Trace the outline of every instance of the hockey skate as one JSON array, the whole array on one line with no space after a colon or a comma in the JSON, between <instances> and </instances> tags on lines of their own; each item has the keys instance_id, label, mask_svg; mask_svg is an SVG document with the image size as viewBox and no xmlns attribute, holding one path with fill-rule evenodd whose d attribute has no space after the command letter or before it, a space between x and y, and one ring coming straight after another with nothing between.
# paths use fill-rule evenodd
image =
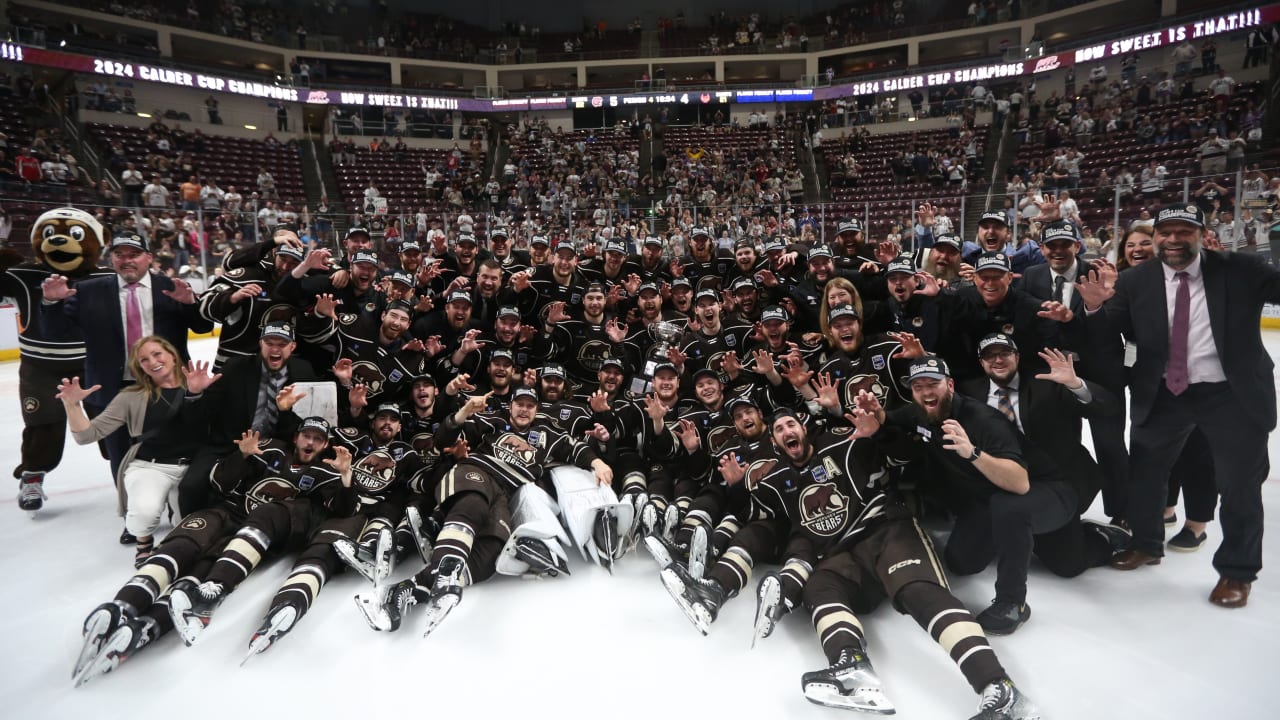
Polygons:
<instances>
[{"instance_id":1,"label":"hockey skate","mask_svg":"<svg viewBox=\"0 0 1280 720\"><path fill-rule=\"evenodd\" d=\"M463 586L469 582L469 572L464 559L456 556L448 556L441 561L431 592L429 600L425 604L426 628L422 636L427 637L448 615L455 606L460 603Z\"/></svg>"},{"instance_id":2,"label":"hockey skate","mask_svg":"<svg viewBox=\"0 0 1280 720\"><path fill-rule=\"evenodd\" d=\"M221 584L209 580L198 585L190 579L181 579L171 587L169 598L169 610L176 629L188 647L192 646L210 623L212 614L225 599L226 595Z\"/></svg>"},{"instance_id":3,"label":"hockey skate","mask_svg":"<svg viewBox=\"0 0 1280 720\"><path fill-rule=\"evenodd\" d=\"M43 489L44 473L28 473L24 472L20 481L17 499L19 508L30 513L33 519L37 511L41 509L47 497Z\"/></svg>"},{"instance_id":4,"label":"hockey skate","mask_svg":"<svg viewBox=\"0 0 1280 720\"><path fill-rule=\"evenodd\" d=\"M87 616L83 626L84 643L73 670L72 678L76 679L92 662L100 652L107 639L133 614L132 610L113 601L99 606Z\"/></svg>"},{"instance_id":5,"label":"hockey skate","mask_svg":"<svg viewBox=\"0 0 1280 720\"><path fill-rule=\"evenodd\" d=\"M375 540L357 543L345 538L333 542L333 549L341 560L376 586L380 586L391 571L394 560L394 547L393 538L389 529L383 528Z\"/></svg>"},{"instance_id":6,"label":"hockey skate","mask_svg":"<svg viewBox=\"0 0 1280 720\"><path fill-rule=\"evenodd\" d=\"M159 635L159 628L155 619L149 616L138 618L129 617L104 642L99 652L77 677L75 685L78 687L98 676L111 672L135 653L155 640Z\"/></svg>"},{"instance_id":7,"label":"hockey skate","mask_svg":"<svg viewBox=\"0 0 1280 720\"><path fill-rule=\"evenodd\" d=\"M806 698L811 702L829 707L855 710L864 712L888 715L897 711L884 695L881 682L865 654L858 650L844 649L835 663L823 670L805 673L802 678L802 687Z\"/></svg>"},{"instance_id":8,"label":"hockey skate","mask_svg":"<svg viewBox=\"0 0 1280 720\"><path fill-rule=\"evenodd\" d=\"M677 564L671 564L664 568L661 574L663 584L688 618L703 635L707 634L726 598L726 592L719 583L713 580L705 580L692 577L685 568Z\"/></svg>"},{"instance_id":9,"label":"hockey skate","mask_svg":"<svg viewBox=\"0 0 1280 720\"><path fill-rule=\"evenodd\" d=\"M674 502L666 507L661 520L661 526L659 530L662 536L669 540L674 540L675 532L679 526L682 518L682 512Z\"/></svg>"},{"instance_id":10,"label":"hockey skate","mask_svg":"<svg viewBox=\"0 0 1280 720\"><path fill-rule=\"evenodd\" d=\"M973 716L970 720L1040 720L1041 714L1037 707L1007 678L990 684L984 690L980 700L978 714Z\"/></svg>"},{"instance_id":11,"label":"hockey skate","mask_svg":"<svg viewBox=\"0 0 1280 720\"><path fill-rule=\"evenodd\" d=\"M625 540L619 536L619 524L616 507L604 507L597 513L593 522L592 535L597 551L597 560L612 575L614 562L622 556L626 549Z\"/></svg>"},{"instance_id":12,"label":"hockey skate","mask_svg":"<svg viewBox=\"0 0 1280 720\"><path fill-rule=\"evenodd\" d=\"M688 548L680 545L657 534L651 534L644 538L644 546L662 569L673 564L685 564Z\"/></svg>"},{"instance_id":13,"label":"hockey skate","mask_svg":"<svg viewBox=\"0 0 1280 720\"><path fill-rule=\"evenodd\" d=\"M366 622L376 631L394 632L398 630L410 607L429 597L428 589L418 584L414 578L409 578L384 589L375 588L358 593L355 597L355 602Z\"/></svg>"},{"instance_id":14,"label":"hockey skate","mask_svg":"<svg viewBox=\"0 0 1280 720\"><path fill-rule=\"evenodd\" d=\"M705 572L708 560L709 544L708 532L706 526L698 525L694 530L689 546L688 555L688 569L691 576L695 578L704 578Z\"/></svg>"},{"instance_id":15,"label":"hockey skate","mask_svg":"<svg viewBox=\"0 0 1280 720\"><path fill-rule=\"evenodd\" d=\"M565 558L558 554L551 551L546 541L535 537L526 536L517 538L514 545L517 559L527 564L529 568L525 576L542 577L556 577L562 574L566 575L570 574Z\"/></svg>"},{"instance_id":16,"label":"hockey skate","mask_svg":"<svg viewBox=\"0 0 1280 720\"><path fill-rule=\"evenodd\" d=\"M763 575L757 587L757 604L754 627L754 633L751 645L753 649L758 640L769 637L775 628L778 622L790 609L782 596L782 584L780 575L774 571Z\"/></svg>"},{"instance_id":17,"label":"hockey skate","mask_svg":"<svg viewBox=\"0 0 1280 720\"><path fill-rule=\"evenodd\" d=\"M423 517L420 508L413 506L408 506L405 512L407 523L418 552L424 563L429 563L433 547L433 540L439 531L439 523L433 519Z\"/></svg>"},{"instance_id":18,"label":"hockey skate","mask_svg":"<svg viewBox=\"0 0 1280 720\"><path fill-rule=\"evenodd\" d=\"M240 664L242 666L255 655L260 654L268 649L282 637L290 631L301 615L297 606L291 603L277 606L269 611L263 622L251 639L248 652Z\"/></svg>"}]
</instances>

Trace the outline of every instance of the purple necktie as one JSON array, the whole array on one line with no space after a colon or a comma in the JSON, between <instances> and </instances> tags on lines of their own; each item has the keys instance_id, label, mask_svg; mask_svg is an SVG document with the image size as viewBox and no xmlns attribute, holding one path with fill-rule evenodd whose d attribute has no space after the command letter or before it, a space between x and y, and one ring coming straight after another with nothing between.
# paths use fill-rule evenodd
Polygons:
<instances>
[{"instance_id":1,"label":"purple necktie","mask_svg":"<svg viewBox=\"0 0 1280 720\"><path fill-rule=\"evenodd\" d=\"M140 302L137 297L138 283L127 283L128 297L126 303L126 354L131 353L134 346L143 334Z\"/></svg>"},{"instance_id":2,"label":"purple necktie","mask_svg":"<svg viewBox=\"0 0 1280 720\"><path fill-rule=\"evenodd\" d=\"M1166 376L1166 386L1174 396L1182 394L1189 386L1188 353L1188 342L1190 318L1190 294L1188 273L1184 272L1177 272L1175 276L1179 284L1176 292L1173 318L1170 335L1170 345Z\"/></svg>"}]
</instances>

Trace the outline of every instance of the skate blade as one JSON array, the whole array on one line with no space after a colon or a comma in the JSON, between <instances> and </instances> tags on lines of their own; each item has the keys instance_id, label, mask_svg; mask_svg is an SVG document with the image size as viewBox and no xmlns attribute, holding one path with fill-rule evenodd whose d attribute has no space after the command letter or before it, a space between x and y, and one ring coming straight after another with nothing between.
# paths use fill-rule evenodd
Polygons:
<instances>
[{"instance_id":1,"label":"skate blade","mask_svg":"<svg viewBox=\"0 0 1280 720\"><path fill-rule=\"evenodd\" d=\"M751 647L753 648L758 640L769 637L774 629L775 623L768 613L769 608L776 607L781 600L781 586L779 580L775 577L770 576L763 579L757 591L757 606L753 637Z\"/></svg>"},{"instance_id":2,"label":"skate blade","mask_svg":"<svg viewBox=\"0 0 1280 720\"><path fill-rule=\"evenodd\" d=\"M859 688L849 695L841 694L839 686L827 683L812 683L804 687L804 696L811 702L828 707L853 710L867 713L887 715L896 714L896 709L879 688Z\"/></svg>"},{"instance_id":3,"label":"skate blade","mask_svg":"<svg viewBox=\"0 0 1280 720\"><path fill-rule=\"evenodd\" d=\"M460 596L452 593L446 593L429 602L425 610L427 621L426 629L423 634L424 638L431 634L442 622L460 601Z\"/></svg>"},{"instance_id":4,"label":"skate blade","mask_svg":"<svg viewBox=\"0 0 1280 720\"><path fill-rule=\"evenodd\" d=\"M668 592L680 607L685 615L704 637L708 634L711 620L705 609L689 602L684 596L684 585L679 576L668 567L661 572L661 579Z\"/></svg>"},{"instance_id":5,"label":"skate blade","mask_svg":"<svg viewBox=\"0 0 1280 720\"><path fill-rule=\"evenodd\" d=\"M170 593L169 604L169 612L175 628L187 647L191 647L199 637L205 626L190 610L192 603L184 591Z\"/></svg>"},{"instance_id":6,"label":"skate blade","mask_svg":"<svg viewBox=\"0 0 1280 720\"><path fill-rule=\"evenodd\" d=\"M370 579L376 587L381 587L393 571L395 562L394 542L391 532L384 528L379 534L375 557L375 562L372 567L373 575Z\"/></svg>"},{"instance_id":7,"label":"skate blade","mask_svg":"<svg viewBox=\"0 0 1280 720\"><path fill-rule=\"evenodd\" d=\"M362 616L372 629L376 631L392 631L390 617L382 607L383 603L383 594L377 589L358 593L354 597L354 601Z\"/></svg>"},{"instance_id":8,"label":"skate blade","mask_svg":"<svg viewBox=\"0 0 1280 720\"><path fill-rule=\"evenodd\" d=\"M255 655L260 654L270 648L276 641L290 630L298 617L297 609L289 605L285 605L277 612L272 614L260 629L251 639L248 652L240 664L241 668Z\"/></svg>"},{"instance_id":9,"label":"skate blade","mask_svg":"<svg viewBox=\"0 0 1280 720\"><path fill-rule=\"evenodd\" d=\"M354 544L347 542L339 541L332 544L335 554L349 567L357 572L370 582L376 584L376 570L373 565L358 558L355 554Z\"/></svg>"},{"instance_id":10,"label":"skate blade","mask_svg":"<svg viewBox=\"0 0 1280 720\"><path fill-rule=\"evenodd\" d=\"M106 640L95 657L76 678L74 686L78 688L96 677L110 673L124 661L120 654L126 651L132 643L133 635L127 625L121 627Z\"/></svg>"},{"instance_id":11,"label":"skate blade","mask_svg":"<svg viewBox=\"0 0 1280 720\"><path fill-rule=\"evenodd\" d=\"M95 611L89 618L91 625L84 630L84 643L73 670L72 677L74 680L99 654L103 645L110 636L107 632L111 622L111 614L106 611Z\"/></svg>"},{"instance_id":12,"label":"skate blade","mask_svg":"<svg viewBox=\"0 0 1280 720\"><path fill-rule=\"evenodd\" d=\"M670 555L666 547L654 536L650 535L643 538L643 544L649 553L661 568L665 568L673 563L674 559Z\"/></svg>"}]
</instances>

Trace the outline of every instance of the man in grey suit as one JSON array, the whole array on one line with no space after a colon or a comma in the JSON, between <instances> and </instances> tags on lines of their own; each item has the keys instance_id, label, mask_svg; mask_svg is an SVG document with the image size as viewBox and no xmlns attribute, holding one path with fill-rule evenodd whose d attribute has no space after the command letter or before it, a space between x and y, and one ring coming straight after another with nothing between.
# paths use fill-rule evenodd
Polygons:
<instances>
[{"instance_id":1,"label":"man in grey suit","mask_svg":"<svg viewBox=\"0 0 1280 720\"><path fill-rule=\"evenodd\" d=\"M1111 342L1119 332L1138 346L1131 381L1131 483L1126 515L1134 534L1132 547L1113 558L1112 566L1125 571L1159 563L1163 554L1163 506L1170 469L1194 427L1204 433L1211 447L1221 499L1222 542L1212 561L1221 578L1208 599L1218 606L1234 608L1246 606L1252 582L1262 566L1263 507L1260 487L1269 473L1267 438L1277 423L1273 364L1261 339L1260 320L1263 303L1280 301L1280 272L1251 255L1204 250L1204 213L1192 203L1162 207L1155 219L1155 242L1160 263L1144 263L1116 278L1111 268L1076 282L1076 289L1084 302L1090 333L1100 341Z\"/></svg>"}]
</instances>

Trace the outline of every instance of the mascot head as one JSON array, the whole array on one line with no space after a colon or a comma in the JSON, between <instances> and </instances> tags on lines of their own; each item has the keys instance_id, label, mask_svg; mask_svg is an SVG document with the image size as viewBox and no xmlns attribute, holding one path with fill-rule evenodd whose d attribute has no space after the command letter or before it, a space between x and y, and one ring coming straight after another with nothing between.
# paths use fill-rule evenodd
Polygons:
<instances>
[{"instance_id":1,"label":"mascot head","mask_svg":"<svg viewBox=\"0 0 1280 720\"><path fill-rule=\"evenodd\" d=\"M103 226L92 215L82 210L66 207L47 211L38 217L31 229L31 241L36 260L45 263L59 273L74 276L87 274L97 266L101 254Z\"/></svg>"}]
</instances>

